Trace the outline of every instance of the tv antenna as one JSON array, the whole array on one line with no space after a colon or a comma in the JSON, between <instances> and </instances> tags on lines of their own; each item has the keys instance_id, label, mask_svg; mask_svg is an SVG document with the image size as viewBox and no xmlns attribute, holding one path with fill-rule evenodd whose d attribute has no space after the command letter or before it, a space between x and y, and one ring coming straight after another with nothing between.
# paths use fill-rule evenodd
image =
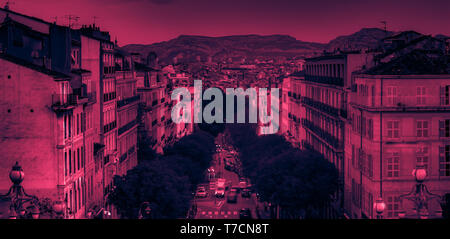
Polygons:
<instances>
[{"instance_id":1,"label":"tv antenna","mask_svg":"<svg viewBox=\"0 0 450 239\"><path fill-rule=\"evenodd\" d=\"M5 9L6 10L10 10L10 5L14 5L16 3L13 1L9 1L9 0L5 2L4 10Z\"/></svg>"},{"instance_id":2,"label":"tv antenna","mask_svg":"<svg viewBox=\"0 0 450 239\"><path fill-rule=\"evenodd\" d=\"M71 28L77 23L79 22L77 21L81 18L79 16L71 15L65 15L65 18L68 19L68 27Z\"/></svg>"},{"instance_id":3,"label":"tv antenna","mask_svg":"<svg viewBox=\"0 0 450 239\"><path fill-rule=\"evenodd\" d=\"M383 28L386 34L387 34L387 21L381 21L382 25L383 23L384 28Z\"/></svg>"},{"instance_id":4,"label":"tv antenna","mask_svg":"<svg viewBox=\"0 0 450 239\"><path fill-rule=\"evenodd\" d=\"M96 20L100 17L94 16L93 17L93 22L94 26L96 24Z\"/></svg>"}]
</instances>

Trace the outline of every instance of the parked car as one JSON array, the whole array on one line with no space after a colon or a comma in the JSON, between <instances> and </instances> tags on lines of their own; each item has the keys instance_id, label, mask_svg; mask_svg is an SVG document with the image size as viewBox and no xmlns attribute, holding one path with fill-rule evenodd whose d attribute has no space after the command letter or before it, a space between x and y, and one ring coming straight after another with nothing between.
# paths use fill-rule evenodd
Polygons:
<instances>
[{"instance_id":1,"label":"parked car","mask_svg":"<svg viewBox=\"0 0 450 239\"><path fill-rule=\"evenodd\" d=\"M215 195L217 197L224 197L225 193L225 186L226 188L225 184L226 180L224 179L218 179L216 188Z\"/></svg>"},{"instance_id":2,"label":"parked car","mask_svg":"<svg viewBox=\"0 0 450 239\"><path fill-rule=\"evenodd\" d=\"M237 186L233 186L231 190L235 190L238 194L239 192L240 194L241 188Z\"/></svg>"},{"instance_id":3,"label":"parked car","mask_svg":"<svg viewBox=\"0 0 450 239\"><path fill-rule=\"evenodd\" d=\"M243 189L241 193L242 197L249 198L251 197L251 190L248 188L244 188L246 189Z\"/></svg>"},{"instance_id":4,"label":"parked car","mask_svg":"<svg viewBox=\"0 0 450 239\"><path fill-rule=\"evenodd\" d=\"M207 197L207 193L208 194L205 188L206 187L200 186L202 187L198 187L196 194L196 197L203 198Z\"/></svg>"},{"instance_id":5,"label":"parked car","mask_svg":"<svg viewBox=\"0 0 450 239\"><path fill-rule=\"evenodd\" d=\"M240 189L244 189L247 188L247 182L245 180L241 180L239 183L239 187Z\"/></svg>"},{"instance_id":6,"label":"parked car","mask_svg":"<svg viewBox=\"0 0 450 239\"><path fill-rule=\"evenodd\" d=\"M242 208L240 211L240 219L252 219L251 212L252 211L248 208Z\"/></svg>"},{"instance_id":7,"label":"parked car","mask_svg":"<svg viewBox=\"0 0 450 239\"><path fill-rule=\"evenodd\" d=\"M229 171L233 171L234 170L234 166L230 161L226 160L225 163L225 164L224 168Z\"/></svg>"},{"instance_id":8,"label":"parked car","mask_svg":"<svg viewBox=\"0 0 450 239\"><path fill-rule=\"evenodd\" d=\"M230 203L236 203L237 201L237 197L238 193L237 193L236 189L233 188L228 194L227 197L227 202Z\"/></svg>"}]
</instances>

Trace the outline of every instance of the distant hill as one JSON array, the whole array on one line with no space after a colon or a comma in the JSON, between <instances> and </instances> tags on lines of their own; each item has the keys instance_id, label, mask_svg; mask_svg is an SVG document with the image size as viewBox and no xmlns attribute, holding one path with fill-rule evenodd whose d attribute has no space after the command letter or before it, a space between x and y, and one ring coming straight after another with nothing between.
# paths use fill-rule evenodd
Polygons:
<instances>
[{"instance_id":1,"label":"distant hill","mask_svg":"<svg viewBox=\"0 0 450 239\"><path fill-rule=\"evenodd\" d=\"M306 57L311 56L323 51L325 44L300 41L290 36L284 35L271 35L267 36L253 35L244 35L217 37L182 35L174 39L168 41L147 45L133 44L124 46L123 49L129 52L138 52L145 56L150 52L156 52L161 62L170 63L175 56L180 61L187 62L198 61L198 57L202 61L206 61L210 56L213 61L221 60L225 60L229 58L243 58L252 59L258 57L267 57L271 58L278 57L291 57L295 56L300 57Z\"/></svg>"},{"instance_id":2,"label":"distant hill","mask_svg":"<svg viewBox=\"0 0 450 239\"><path fill-rule=\"evenodd\" d=\"M385 32L384 30L377 28L364 28L359 31L347 36L339 36L331 41L327 44L301 41L287 35L270 35L266 36L256 35L242 35L218 37L183 35L168 41L148 45L138 44L132 44L124 46L123 49L129 52L137 52L145 56L150 52L156 52L162 64L172 64L175 56L179 62L186 62L207 61L209 57L212 61L225 60L229 58L238 59L247 58L245 59L288 57L310 57L320 54L324 51L332 51L337 49L346 50L352 50L366 48L376 48L380 40L395 33L390 31Z\"/></svg>"},{"instance_id":3,"label":"distant hill","mask_svg":"<svg viewBox=\"0 0 450 239\"><path fill-rule=\"evenodd\" d=\"M364 28L350 35L340 36L330 41L327 45L326 50L331 51L337 49L345 50L352 49L375 48L377 47L380 40L388 36L390 36L395 33L390 31L385 32L384 30L377 28Z\"/></svg>"}]
</instances>

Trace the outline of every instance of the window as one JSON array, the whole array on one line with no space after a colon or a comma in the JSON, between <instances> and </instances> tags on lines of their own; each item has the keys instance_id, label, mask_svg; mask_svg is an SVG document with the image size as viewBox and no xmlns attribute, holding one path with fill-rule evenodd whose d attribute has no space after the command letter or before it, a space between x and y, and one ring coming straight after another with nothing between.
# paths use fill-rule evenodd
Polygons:
<instances>
[{"instance_id":1,"label":"window","mask_svg":"<svg viewBox=\"0 0 450 239\"><path fill-rule=\"evenodd\" d=\"M422 105L426 104L426 95L425 97L426 91L424 86L420 86L418 87L417 88L416 95L417 101L417 105Z\"/></svg>"},{"instance_id":2,"label":"window","mask_svg":"<svg viewBox=\"0 0 450 239\"><path fill-rule=\"evenodd\" d=\"M401 200L397 197L390 196L387 200L387 213L388 213L387 217L390 218L394 218L398 217L398 214L400 210L401 210L400 205Z\"/></svg>"},{"instance_id":3,"label":"window","mask_svg":"<svg viewBox=\"0 0 450 239\"><path fill-rule=\"evenodd\" d=\"M428 166L428 157L429 159L428 152L428 147L426 146L420 145L417 147L416 156L416 160L417 165L424 166L427 170Z\"/></svg>"},{"instance_id":4,"label":"window","mask_svg":"<svg viewBox=\"0 0 450 239\"><path fill-rule=\"evenodd\" d=\"M439 137L450 137L450 119L445 119L447 120L443 120L439 121Z\"/></svg>"},{"instance_id":5,"label":"window","mask_svg":"<svg viewBox=\"0 0 450 239\"><path fill-rule=\"evenodd\" d=\"M68 157L67 156L67 152L64 152L65 167L65 176L67 176L68 170L67 165L68 161L67 163Z\"/></svg>"},{"instance_id":6,"label":"window","mask_svg":"<svg viewBox=\"0 0 450 239\"><path fill-rule=\"evenodd\" d=\"M442 86L440 89L441 105L450 105L450 85L446 85L448 86Z\"/></svg>"},{"instance_id":7,"label":"window","mask_svg":"<svg viewBox=\"0 0 450 239\"><path fill-rule=\"evenodd\" d=\"M367 123L368 125L368 135L369 139L373 139L373 120L371 119L369 119Z\"/></svg>"},{"instance_id":8,"label":"window","mask_svg":"<svg viewBox=\"0 0 450 239\"><path fill-rule=\"evenodd\" d=\"M428 121L424 120L418 120L416 124L416 127L417 137L428 137L428 127L429 129Z\"/></svg>"},{"instance_id":9,"label":"window","mask_svg":"<svg viewBox=\"0 0 450 239\"><path fill-rule=\"evenodd\" d=\"M439 147L439 168L440 176L450 176L450 145L444 145L446 146Z\"/></svg>"},{"instance_id":10,"label":"window","mask_svg":"<svg viewBox=\"0 0 450 239\"><path fill-rule=\"evenodd\" d=\"M400 168L399 165L400 157L399 152L394 152L390 154L389 154L387 158L387 169L386 171L387 177L396 178L394 177L399 177Z\"/></svg>"},{"instance_id":11,"label":"window","mask_svg":"<svg viewBox=\"0 0 450 239\"><path fill-rule=\"evenodd\" d=\"M72 156L70 148L69 150L69 154L68 152L69 160L69 174L73 173L72 172L72 157L71 159Z\"/></svg>"},{"instance_id":12,"label":"window","mask_svg":"<svg viewBox=\"0 0 450 239\"><path fill-rule=\"evenodd\" d=\"M399 138L399 121L388 121L387 124L387 137L390 138Z\"/></svg>"},{"instance_id":13,"label":"window","mask_svg":"<svg viewBox=\"0 0 450 239\"><path fill-rule=\"evenodd\" d=\"M397 87L396 87L391 86L387 87L387 101L388 105L396 105L398 101L398 96Z\"/></svg>"}]
</instances>

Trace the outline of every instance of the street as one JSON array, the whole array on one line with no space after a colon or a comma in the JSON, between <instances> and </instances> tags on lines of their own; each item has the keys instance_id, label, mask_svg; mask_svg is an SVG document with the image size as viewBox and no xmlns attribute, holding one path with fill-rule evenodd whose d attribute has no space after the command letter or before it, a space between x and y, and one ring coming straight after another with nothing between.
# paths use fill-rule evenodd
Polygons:
<instances>
[{"instance_id":1,"label":"street","mask_svg":"<svg viewBox=\"0 0 450 239\"><path fill-rule=\"evenodd\" d=\"M242 197L241 192L238 193L236 203L231 203L227 202L227 197L229 194L232 187L238 187L240 182L238 174L234 172L225 169L223 158L234 159L234 165L240 165L237 156L231 152L233 150L231 145L228 145L223 134L219 134L216 138L216 143L219 149L214 156L210 169L213 168L215 175L211 175L210 183L199 185L200 187L204 186L207 191L207 196L204 198L195 197L193 203L197 205L197 211L194 219L239 219L241 209L246 208L250 209L252 218L257 218L257 202L256 195L253 191L250 197ZM215 190L217 178L224 178L228 187L226 188L224 197L219 198L215 196Z\"/></svg>"}]
</instances>

